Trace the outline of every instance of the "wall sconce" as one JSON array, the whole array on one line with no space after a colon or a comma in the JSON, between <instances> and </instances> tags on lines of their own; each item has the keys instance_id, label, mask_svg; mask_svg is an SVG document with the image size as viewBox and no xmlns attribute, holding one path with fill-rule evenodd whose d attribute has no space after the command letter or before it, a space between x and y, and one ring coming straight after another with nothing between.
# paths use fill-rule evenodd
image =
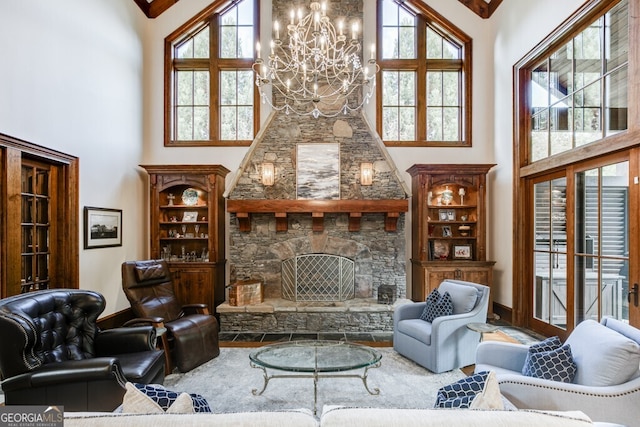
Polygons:
<instances>
[{"instance_id":1,"label":"wall sconce","mask_svg":"<svg viewBox=\"0 0 640 427\"><path fill-rule=\"evenodd\" d=\"M373 181L373 164L369 162L363 162L365 163L361 163L361 185L372 185Z\"/></svg>"},{"instance_id":2,"label":"wall sconce","mask_svg":"<svg viewBox=\"0 0 640 427\"><path fill-rule=\"evenodd\" d=\"M261 174L262 184L266 186L270 186L274 185L275 175L275 168L273 163L263 163L262 166L262 172Z\"/></svg>"}]
</instances>

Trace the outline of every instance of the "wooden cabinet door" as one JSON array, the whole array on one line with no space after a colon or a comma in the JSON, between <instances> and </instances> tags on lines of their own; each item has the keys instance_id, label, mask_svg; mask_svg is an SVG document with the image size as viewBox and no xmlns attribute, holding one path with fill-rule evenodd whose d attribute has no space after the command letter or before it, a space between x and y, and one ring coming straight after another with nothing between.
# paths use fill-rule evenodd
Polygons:
<instances>
[{"instance_id":1,"label":"wooden cabinet door","mask_svg":"<svg viewBox=\"0 0 640 427\"><path fill-rule=\"evenodd\" d=\"M214 288L213 271L210 266L202 265L180 265L179 267L171 266L170 269L172 273L174 282L174 290L178 299L181 304L191 304L202 303L207 304L211 313L214 311Z\"/></svg>"},{"instance_id":2,"label":"wooden cabinet door","mask_svg":"<svg viewBox=\"0 0 640 427\"><path fill-rule=\"evenodd\" d=\"M451 268L425 268L425 295L427 296L435 289L437 289L441 282L447 279L455 279L455 270Z\"/></svg>"},{"instance_id":3,"label":"wooden cabinet door","mask_svg":"<svg viewBox=\"0 0 640 427\"><path fill-rule=\"evenodd\" d=\"M490 280L490 270L486 268L481 268L479 269L471 269L463 271L463 280L472 282L482 284L489 286L491 281Z\"/></svg>"}]
</instances>

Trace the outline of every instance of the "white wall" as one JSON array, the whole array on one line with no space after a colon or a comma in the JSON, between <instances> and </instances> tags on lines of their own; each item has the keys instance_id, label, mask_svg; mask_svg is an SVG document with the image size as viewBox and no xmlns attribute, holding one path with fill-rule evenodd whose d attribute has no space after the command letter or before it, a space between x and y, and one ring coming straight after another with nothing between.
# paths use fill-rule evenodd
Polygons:
<instances>
[{"instance_id":1,"label":"white wall","mask_svg":"<svg viewBox=\"0 0 640 427\"><path fill-rule=\"evenodd\" d=\"M491 97L495 103L491 120L493 124L494 153L493 157L497 165L490 176L489 191L489 203L490 211L488 227L488 256L497 261L494 271L494 281L498 286L493 290L494 301L512 308L512 288L513 210L513 66L580 7L584 0L547 0L525 1L503 1L490 20L494 30L492 45L488 50L493 51L493 93Z\"/></svg>"},{"instance_id":2,"label":"white wall","mask_svg":"<svg viewBox=\"0 0 640 427\"><path fill-rule=\"evenodd\" d=\"M0 5L0 51L2 55L0 70L0 132L80 158L80 219L84 205L123 209L123 247L80 250L80 287L95 290L104 294L107 300L106 314L129 306L121 290L120 265L125 260L134 258L143 253L145 246L141 224L145 223L145 187L136 168L142 156L142 101L143 29L148 21L132 0L1 0ZM79 231L81 249L83 247L82 230Z\"/></svg>"}]
</instances>

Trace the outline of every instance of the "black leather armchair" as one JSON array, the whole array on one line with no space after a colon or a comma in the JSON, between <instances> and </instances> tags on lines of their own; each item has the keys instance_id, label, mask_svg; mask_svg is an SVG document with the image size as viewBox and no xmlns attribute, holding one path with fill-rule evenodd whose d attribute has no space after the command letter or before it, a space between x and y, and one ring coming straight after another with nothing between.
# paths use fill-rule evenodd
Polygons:
<instances>
[{"instance_id":1,"label":"black leather armchair","mask_svg":"<svg viewBox=\"0 0 640 427\"><path fill-rule=\"evenodd\" d=\"M218 337L219 326L215 317L211 315L206 304L192 304L181 306L174 292L170 269L164 260L147 260L145 261L130 261L122 264L123 290L129 301L136 318L126 323L126 325L151 324L156 327L166 327L167 333L163 338L164 345L169 349L172 361L181 372L186 372L218 356L220 352Z\"/></svg>"},{"instance_id":2,"label":"black leather armchair","mask_svg":"<svg viewBox=\"0 0 640 427\"><path fill-rule=\"evenodd\" d=\"M164 360L162 351L155 348L156 333L152 327L119 328L101 331L95 322L106 306L102 295L93 291L73 289L52 289L27 293L0 300L0 377L6 405L64 405L65 411L112 411L121 404L127 381L143 383L162 383L164 379Z\"/></svg>"}]
</instances>

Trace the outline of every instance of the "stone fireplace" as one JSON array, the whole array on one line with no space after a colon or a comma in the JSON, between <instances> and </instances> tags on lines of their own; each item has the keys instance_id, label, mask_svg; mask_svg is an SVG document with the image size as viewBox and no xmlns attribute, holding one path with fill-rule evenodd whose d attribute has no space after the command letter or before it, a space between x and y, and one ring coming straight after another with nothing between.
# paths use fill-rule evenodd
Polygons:
<instances>
[{"instance_id":1,"label":"stone fireplace","mask_svg":"<svg viewBox=\"0 0 640 427\"><path fill-rule=\"evenodd\" d=\"M407 191L379 138L362 115L356 114L331 118L303 118L274 113L265 129L254 142L227 193L227 210L230 214L229 231L229 253L230 283L248 279L262 281L265 303L257 306L233 307L224 304L218 307L223 332L234 332L391 331L393 301L406 298L405 213L408 207ZM287 260L311 254L328 255L345 258L353 262L353 298L315 298L293 301L283 294L283 270L287 274ZM320 142L337 141L340 145L340 200L296 200L296 144ZM274 186L264 186L260 179L260 164L266 160L274 163L277 171ZM359 164L367 160L374 164L374 179L372 186L362 186L359 181ZM381 286L384 290L383 295L377 294ZM396 294L390 297L389 288Z\"/></svg>"},{"instance_id":2,"label":"stone fireplace","mask_svg":"<svg viewBox=\"0 0 640 427\"><path fill-rule=\"evenodd\" d=\"M230 283L248 279L262 281L265 300L261 305L234 307L224 304L217 308L223 332L363 332L392 330L393 300L406 298L405 214L408 209L408 189L379 136L361 112L341 113L335 117L314 117L274 112L269 117L249 149L239 169L231 175L232 181L226 193L229 216L229 254ZM352 270L338 270L352 275L351 298L290 298L288 287L289 261L308 255L336 256L352 262ZM334 144L340 148L335 160L338 198L297 198L300 187L297 176L301 168L297 157L299 144L323 146ZM350 0L331 3L334 15L362 19L362 0ZM364 185L359 181L362 163L373 164L373 184ZM263 185L260 173L267 162L275 168L273 185ZM274 16L286 16L290 3L273 0Z\"/></svg>"}]
</instances>

